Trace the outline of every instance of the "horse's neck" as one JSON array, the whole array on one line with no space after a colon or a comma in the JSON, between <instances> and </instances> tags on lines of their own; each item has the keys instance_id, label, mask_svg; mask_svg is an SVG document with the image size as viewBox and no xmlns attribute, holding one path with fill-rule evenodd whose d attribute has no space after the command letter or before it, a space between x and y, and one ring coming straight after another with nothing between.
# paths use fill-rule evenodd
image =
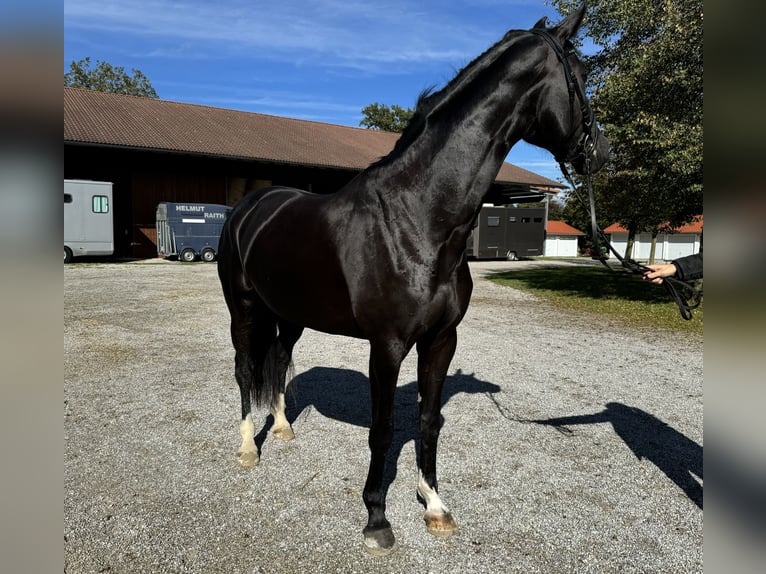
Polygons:
<instances>
[{"instance_id":1,"label":"horse's neck","mask_svg":"<svg viewBox=\"0 0 766 574\"><path fill-rule=\"evenodd\" d=\"M412 214L421 211L427 215L427 223L434 222L447 233L457 227L470 224L494 181L511 146L521 139L519 123L514 103L502 98L495 98L504 102L489 106L487 102L479 102L469 109L433 122L407 149L396 161L381 167L375 180L383 183L378 190ZM456 122L446 127L443 122ZM483 126L492 126L489 131Z\"/></svg>"},{"instance_id":2,"label":"horse's neck","mask_svg":"<svg viewBox=\"0 0 766 574\"><path fill-rule=\"evenodd\" d=\"M471 69L464 72L469 78L446 96L443 104L428 116L426 127L397 157L370 170L370 187L377 193L388 197L389 208L403 210L408 218L420 213L423 226L431 228L437 241L439 233L450 235L456 228L469 227L496 177L509 150L522 137L525 126L524 115L518 107L534 81L529 74L510 64L511 58L506 55L507 69L500 65L483 71L480 79L470 79ZM482 98L477 94L490 94ZM479 80L485 85L477 86Z\"/></svg>"}]
</instances>

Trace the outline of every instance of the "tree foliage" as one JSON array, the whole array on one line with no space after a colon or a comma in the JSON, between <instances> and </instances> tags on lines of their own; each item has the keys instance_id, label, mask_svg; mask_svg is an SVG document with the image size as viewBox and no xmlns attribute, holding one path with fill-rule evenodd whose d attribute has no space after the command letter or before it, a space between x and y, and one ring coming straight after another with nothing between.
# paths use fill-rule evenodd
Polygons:
<instances>
[{"instance_id":1,"label":"tree foliage","mask_svg":"<svg viewBox=\"0 0 766 574\"><path fill-rule=\"evenodd\" d=\"M367 106L362 109L363 118L358 125L371 129L392 132L402 132L413 115L414 110L410 108L403 108L397 105L389 106L376 102Z\"/></svg>"},{"instance_id":2,"label":"tree foliage","mask_svg":"<svg viewBox=\"0 0 766 574\"><path fill-rule=\"evenodd\" d=\"M672 227L686 223L702 211L703 129L703 0L590 0L583 32L600 50L586 60L590 69L588 89L597 118L612 147L612 160L595 179L602 226L618 221L633 232L658 231L667 223ZM569 13L582 0L551 0L562 14Z\"/></svg>"},{"instance_id":3,"label":"tree foliage","mask_svg":"<svg viewBox=\"0 0 766 574\"><path fill-rule=\"evenodd\" d=\"M72 61L68 72L64 74L64 85L68 87L84 88L96 91L155 98L159 98L147 77L140 70L132 69L132 75L127 73L122 66L113 66L109 63L97 60L96 65L92 68L90 58L87 57L78 61Z\"/></svg>"},{"instance_id":4,"label":"tree foliage","mask_svg":"<svg viewBox=\"0 0 766 574\"><path fill-rule=\"evenodd\" d=\"M553 198L549 200L548 209L548 220L564 220L564 203L557 198Z\"/></svg>"}]
</instances>

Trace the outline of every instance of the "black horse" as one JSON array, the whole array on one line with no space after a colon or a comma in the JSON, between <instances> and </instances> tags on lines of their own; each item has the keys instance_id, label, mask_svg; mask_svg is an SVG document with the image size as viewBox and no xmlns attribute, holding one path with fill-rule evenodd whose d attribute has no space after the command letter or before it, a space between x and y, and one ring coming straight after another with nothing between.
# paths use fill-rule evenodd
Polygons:
<instances>
[{"instance_id":1,"label":"black horse","mask_svg":"<svg viewBox=\"0 0 766 574\"><path fill-rule=\"evenodd\" d=\"M442 386L457 345L456 329L468 307L473 286L465 254L466 240L486 195L511 147L521 139L550 151L558 160L571 162L577 172L597 171L607 159L608 145L596 126L584 92L584 69L570 41L580 27L585 5L554 27L546 28L544 18L528 31L513 30L457 74L441 91L421 96L412 119L391 153L332 195L318 195L277 186L249 194L234 208L224 227L219 248L219 274L231 318L231 335L235 352L235 375L242 395L241 445L236 455L242 466L254 466L259 460L251 414L251 400L270 406L275 421L271 431L279 438L291 439L294 435L284 414L285 379L294 347L304 328L370 340L369 372L371 404L369 443L371 460L363 497L370 518L364 531L365 548L379 555L392 550L395 539L385 515L384 462L391 443L394 394L401 363L412 347L416 345L421 440L418 493L426 505L425 522L434 535L449 535L457 525L437 493L436 453L439 430Z\"/></svg>"}]
</instances>

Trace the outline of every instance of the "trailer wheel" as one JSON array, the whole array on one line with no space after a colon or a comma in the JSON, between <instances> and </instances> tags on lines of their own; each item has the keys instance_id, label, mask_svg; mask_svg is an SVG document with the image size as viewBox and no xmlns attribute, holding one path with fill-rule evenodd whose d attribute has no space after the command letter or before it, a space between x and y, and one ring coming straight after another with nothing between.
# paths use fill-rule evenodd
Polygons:
<instances>
[{"instance_id":1,"label":"trailer wheel","mask_svg":"<svg viewBox=\"0 0 766 574\"><path fill-rule=\"evenodd\" d=\"M216 257L215 251L211 248L205 248L201 253L200 257L201 257L202 261L209 263L215 261Z\"/></svg>"},{"instance_id":2,"label":"trailer wheel","mask_svg":"<svg viewBox=\"0 0 766 574\"><path fill-rule=\"evenodd\" d=\"M187 248L181 252L180 256L180 260L184 262L191 262L196 261L197 255L193 249Z\"/></svg>"},{"instance_id":3,"label":"trailer wheel","mask_svg":"<svg viewBox=\"0 0 766 574\"><path fill-rule=\"evenodd\" d=\"M509 250L506 255L506 259L509 261L516 261L518 260L518 256L516 252L511 250Z\"/></svg>"},{"instance_id":4,"label":"trailer wheel","mask_svg":"<svg viewBox=\"0 0 766 574\"><path fill-rule=\"evenodd\" d=\"M64 247L64 264L72 262L73 254L71 250L71 249L65 246Z\"/></svg>"}]
</instances>

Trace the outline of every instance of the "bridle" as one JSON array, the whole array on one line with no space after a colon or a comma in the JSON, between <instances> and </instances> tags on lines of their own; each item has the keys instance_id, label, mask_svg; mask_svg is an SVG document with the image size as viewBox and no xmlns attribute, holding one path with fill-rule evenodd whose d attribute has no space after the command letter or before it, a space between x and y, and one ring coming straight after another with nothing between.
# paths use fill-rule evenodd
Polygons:
<instances>
[{"instance_id":1,"label":"bridle","mask_svg":"<svg viewBox=\"0 0 766 574\"><path fill-rule=\"evenodd\" d=\"M604 241L608 248L616 257L624 269L634 274L642 275L652 270L630 258L624 258L613 247L610 240L597 224L594 193L592 184L591 161L600 133L597 129L594 137L595 115L577 80L569 61L573 50L565 50L550 34L547 30L540 28L532 28L530 32L541 37L550 45L564 69L569 94L570 116L574 117L575 97L579 100L583 130L578 142L571 152L563 157L556 157L563 175L580 202L590 213L592 238L595 252L594 259L598 259L608 269L614 271L613 267L606 262L607 256L603 254L600 244L600 240ZM695 285L671 277L663 278L662 284L676 304L683 319L688 320L692 319L692 310L700 306L702 292ZM586 206L565 164L582 158L588 189L589 206Z\"/></svg>"},{"instance_id":2,"label":"bridle","mask_svg":"<svg viewBox=\"0 0 766 574\"><path fill-rule=\"evenodd\" d=\"M559 156L555 158L560 164L571 162L577 159L582 158L588 172L590 172L590 160L600 134L597 130L594 137L595 115L579 84L569 61L569 57L574 53L574 49L564 50L546 29L534 28L529 31L541 37L550 45L564 69L567 83L569 97L570 117L574 117L575 97L579 102L583 128L582 133L575 147L563 157Z\"/></svg>"}]
</instances>

